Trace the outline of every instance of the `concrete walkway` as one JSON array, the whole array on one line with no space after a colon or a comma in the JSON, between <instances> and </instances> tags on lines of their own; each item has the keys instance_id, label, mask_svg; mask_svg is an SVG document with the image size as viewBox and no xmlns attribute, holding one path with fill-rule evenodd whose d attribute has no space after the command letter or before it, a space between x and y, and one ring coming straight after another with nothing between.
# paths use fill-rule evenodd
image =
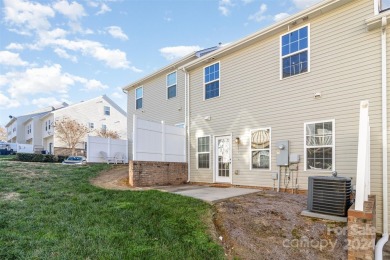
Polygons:
<instances>
[{"instance_id":1,"label":"concrete walkway","mask_svg":"<svg viewBox=\"0 0 390 260\"><path fill-rule=\"evenodd\" d=\"M260 192L260 190L256 189L241 188L231 187L214 187L195 185L182 185L180 186L166 186L158 188L158 190L195 198L205 201L209 203L213 203L217 202L234 197L240 196L248 194Z\"/></svg>"}]
</instances>

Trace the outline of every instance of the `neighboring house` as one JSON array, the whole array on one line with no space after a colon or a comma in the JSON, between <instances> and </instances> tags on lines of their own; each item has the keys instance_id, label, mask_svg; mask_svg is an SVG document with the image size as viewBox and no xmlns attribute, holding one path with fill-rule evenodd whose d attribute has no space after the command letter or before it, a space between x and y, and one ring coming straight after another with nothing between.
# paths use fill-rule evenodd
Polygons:
<instances>
[{"instance_id":1,"label":"neighboring house","mask_svg":"<svg viewBox=\"0 0 390 260\"><path fill-rule=\"evenodd\" d=\"M388 176L388 168L390 140L387 115L390 110L387 87L390 77L390 25L390 10L380 4L379 0L326 0L240 40L196 59L183 61L182 67L176 68L165 67L160 74L167 74L174 70L185 73L181 77L186 79L181 88L185 92L184 105L173 106L166 110L164 75L152 76L148 94L144 81L128 87L128 112L130 121L133 114L144 114L146 118L166 120L173 124L184 118L170 120L171 116L180 108L185 110L184 119L187 128L189 175L190 182L222 183L272 188L276 186L273 175L281 170L281 189L286 186L307 191L309 176L330 176L333 171L337 171L339 176L351 177L354 184L356 179L359 132L359 110L361 100L368 100L370 105L369 111L371 130L371 193L377 196L377 232L383 228L382 217L390 212L383 212L383 197L390 197L390 193L383 195L382 176ZM288 152L295 161L290 169L281 165L278 155L282 153L282 144L289 147ZM145 95L140 94L142 109L135 110L138 100L136 88L144 86ZM129 122L129 133L133 127ZM390 187L390 177L386 183Z\"/></svg>"},{"instance_id":2,"label":"neighboring house","mask_svg":"<svg viewBox=\"0 0 390 260\"><path fill-rule=\"evenodd\" d=\"M27 133L26 122L32 120L34 117L34 122L36 122L36 119L43 115L45 115L50 112L63 107L67 106L69 104L63 103L58 106L50 106L40 109L29 114L18 116L16 117L12 115L9 116L11 120L5 125L7 132L7 142L14 143L27 143L27 141L32 144L33 143L32 138L33 137L32 133L36 125L35 123L27 126L30 128L31 132Z\"/></svg>"},{"instance_id":3,"label":"neighboring house","mask_svg":"<svg viewBox=\"0 0 390 260\"><path fill-rule=\"evenodd\" d=\"M112 130L117 132L123 140L127 138L127 116L125 111L105 95L69 106L65 103L57 107L50 107L32 114L15 117L14 116L6 126L8 134L8 142L15 143L32 144L34 151L40 151L45 150L51 154L70 154L66 144L62 143L56 136L55 129L55 121L66 117L85 124L90 130L89 135L97 135L97 131L104 130ZM77 153L84 153L86 147L87 135L77 147Z\"/></svg>"},{"instance_id":4,"label":"neighboring house","mask_svg":"<svg viewBox=\"0 0 390 260\"><path fill-rule=\"evenodd\" d=\"M128 102L127 109L128 117L127 119L128 139L132 141L133 123L133 114L142 118L159 122L163 121L169 125L174 125L184 127L185 123L185 79L183 70L179 70L178 68L211 52L215 51L219 47L212 47L207 49L201 50L190 54L135 82L134 82L123 88L127 92ZM129 158L132 158L132 145L130 142L129 149Z\"/></svg>"},{"instance_id":5,"label":"neighboring house","mask_svg":"<svg viewBox=\"0 0 390 260\"><path fill-rule=\"evenodd\" d=\"M307 191L309 176L329 175L336 170L339 176L352 177L354 183L356 179L359 132L359 115L360 101L368 100L370 104L369 112L371 129L371 193L377 196L377 226L380 231L382 227L382 174L388 175L388 167L390 140L386 116L390 109L388 97L389 69L390 53L385 51L390 49L390 31L385 22L390 22L390 11L379 12L374 0L327 0L304 11L183 66L189 76L189 115L190 155L188 159L191 182L224 183L272 188L275 184L271 174L282 170L281 189L287 184ZM281 141L289 141L289 153L300 156L299 164L294 164L294 178L290 179L292 172L286 167L279 168L277 160Z\"/></svg>"},{"instance_id":6,"label":"neighboring house","mask_svg":"<svg viewBox=\"0 0 390 260\"><path fill-rule=\"evenodd\" d=\"M105 95L99 97L86 101L81 102L58 110L53 111L40 118L42 138L42 145L44 150L54 154L69 154L70 151L65 143L61 142L56 135L55 127L55 121L64 118L70 118L84 124L90 128L90 133L87 135L97 135L96 131L105 130L112 130L118 132L118 133L122 139L126 139L127 133L127 113ZM77 154L84 154L86 148L87 134L81 143L77 147Z\"/></svg>"}]
</instances>

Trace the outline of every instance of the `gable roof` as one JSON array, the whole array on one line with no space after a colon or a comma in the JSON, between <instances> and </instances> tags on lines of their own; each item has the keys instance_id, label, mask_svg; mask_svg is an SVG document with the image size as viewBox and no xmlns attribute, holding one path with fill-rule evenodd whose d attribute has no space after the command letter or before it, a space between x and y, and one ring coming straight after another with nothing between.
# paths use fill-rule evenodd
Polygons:
<instances>
[{"instance_id":1,"label":"gable roof","mask_svg":"<svg viewBox=\"0 0 390 260\"><path fill-rule=\"evenodd\" d=\"M41 117L41 120L48 116L48 115L53 114L57 111L63 111L67 109L76 107L83 104L95 102L101 99L103 99L113 107L117 110L124 116L126 117L127 115L127 113L119 106L113 101L105 95L103 95L86 101L82 101L72 105L55 110Z\"/></svg>"},{"instance_id":2,"label":"gable roof","mask_svg":"<svg viewBox=\"0 0 390 260\"><path fill-rule=\"evenodd\" d=\"M295 28L299 25L325 13L329 12L339 7L355 0L325 0L315 5L272 25L261 30L231 44L225 46L219 49L200 58L183 65L181 69L191 70L203 65L206 63L211 62L229 54L244 48L272 36L277 35L290 30L290 29Z\"/></svg>"},{"instance_id":3,"label":"gable roof","mask_svg":"<svg viewBox=\"0 0 390 260\"><path fill-rule=\"evenodd\" d=\"M133 82L126 86L122 88L123 90L127 91L132 88L141 86L144 82L162 74L166 74L168 72L178 68L190 62L194 59L202 57L207 54L216 50L220 47L219 46L216 46L212 47L193 52L190 54L169 64L158 70L134 82Z\"/></svg>"}]
</instances>

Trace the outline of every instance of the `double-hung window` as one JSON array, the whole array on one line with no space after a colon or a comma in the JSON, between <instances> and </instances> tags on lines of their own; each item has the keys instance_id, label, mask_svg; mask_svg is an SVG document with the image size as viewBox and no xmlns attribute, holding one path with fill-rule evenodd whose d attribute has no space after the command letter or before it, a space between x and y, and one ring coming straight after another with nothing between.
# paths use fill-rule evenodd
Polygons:
<instances>
[{"instance_id":1,"label":"double-hung window","mask_svg":"<svg viewBox=\"0 0 390 260\"><path fill-rule=\"evenodd\" d=\"M327 170L331 171L334 170L335 161L335 141L334 120L330 120L328 121L317 122L309 123L305 123L305 170Z\"/></svg>"},{"instance_id":2,"label":"double-hung window","mask_svg":"<svg viewBox=\"0 0 390 260\"><path fill-rule=\"evenodd\" d=\"M140 87L136 89L135 92L136 105L136 109L141 109L143 106L143 87Z\"/></svg>"},{"instance_id":3,"label":"double-hung window","mask_svg":"<svg viewBox=\"0 0 390 260\"><path fill-rule=\"evenodd\" d=\"M88 125L90 129L94 129L94 123L90 123L92 122L88 123Z\"/></svg>"},{"instance_id":4,"label":"double-hung window","mask_svg":"<svg viewBox=\"0 0 390 260\"><path fill-rule=\"evenodd\" d=\"M174 72L167 75L166 83L167 87L167 98L170 99L174 97L176 97L176 90L177 80L177 76L176 72Z\"/></svg>"},{"instance_id":5,"label":"double-hung window","mask_svg":"<svg viewBox=\"0 0 390 260\"><path fill-rule=\"evenodd\" d=\"M101 131L104 133L107 131L107 125L103 124L102 123Z\"/></svg>"},{"instance_id":6,"label":"double-hung window","mask_svg":"<svg viewBox=\"0 0 390 260\"><path fill-rule=\"evenodd\" d=\"M108 106L104 106L104 115L105 115L109 116L110 114L110 107Z\"/></svg>"},{"instance_id":7,"label":"double-hung window","mask_svg":"<svg viewBox=\"0 0 390 260\"><path fill-rule=\"evenodd\" d=\"M265 129L252 130L251 133L251 168L254 169L260 169L269 170L270 168L270 153L271 133L271 129L269 128L263 128Z\"/></svg>"},{"instance_id":8,"label":"double-hung window","mask_svg":"<svg viewBox=\"0 0 390 260\"><path fill-rule=\"evenodd\" d=\"M209 99L220 96L220 64L219 62L204 68L204 97L205 99Z\"/></svg>"},{"instance_id":9,"label":"double-hung window","mask_svg":"<svg viewBox=\"0 0 390 260\"><path fill-rule=\"evenodd\" d=\"M309 26L306 26L281 36L281 77L286 78L292 76L309 71Z\"/></svg>"},{"instance_id":10,"label":"double-hung window","mask_svg":"<svg viewBox=\"0 0 390 260\"><path fill-rule=\"evenodd\" d=\"M204 137L198 137L197 142L197 147L198 153L197 151L198 167L199 169L204 168L208 169L209 167L210 169L210 136L206 136Z\"/></svg>"}]
</instances>

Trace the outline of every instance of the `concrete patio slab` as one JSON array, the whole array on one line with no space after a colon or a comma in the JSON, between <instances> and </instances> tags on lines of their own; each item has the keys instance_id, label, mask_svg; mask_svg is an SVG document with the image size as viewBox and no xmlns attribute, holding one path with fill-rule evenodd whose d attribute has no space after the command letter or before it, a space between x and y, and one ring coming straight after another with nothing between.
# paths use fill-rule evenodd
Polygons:
<instances>
[{"instance_id":1,"label":"concrete patio slab","mask_svg":"<svg viewBox=\"0 0 390 260\"><path fill-rule=\"evenodd\" d=\"M195 185L184 185L180 186L170 186L160 187L159 190L173 193L191 197L199 199L205 201L209 203L214 203L234 197L240 196L248 194L260 192L260 190L256 189L241 188L233 187L214 187Z\"/></svg>"}]
</instances>

